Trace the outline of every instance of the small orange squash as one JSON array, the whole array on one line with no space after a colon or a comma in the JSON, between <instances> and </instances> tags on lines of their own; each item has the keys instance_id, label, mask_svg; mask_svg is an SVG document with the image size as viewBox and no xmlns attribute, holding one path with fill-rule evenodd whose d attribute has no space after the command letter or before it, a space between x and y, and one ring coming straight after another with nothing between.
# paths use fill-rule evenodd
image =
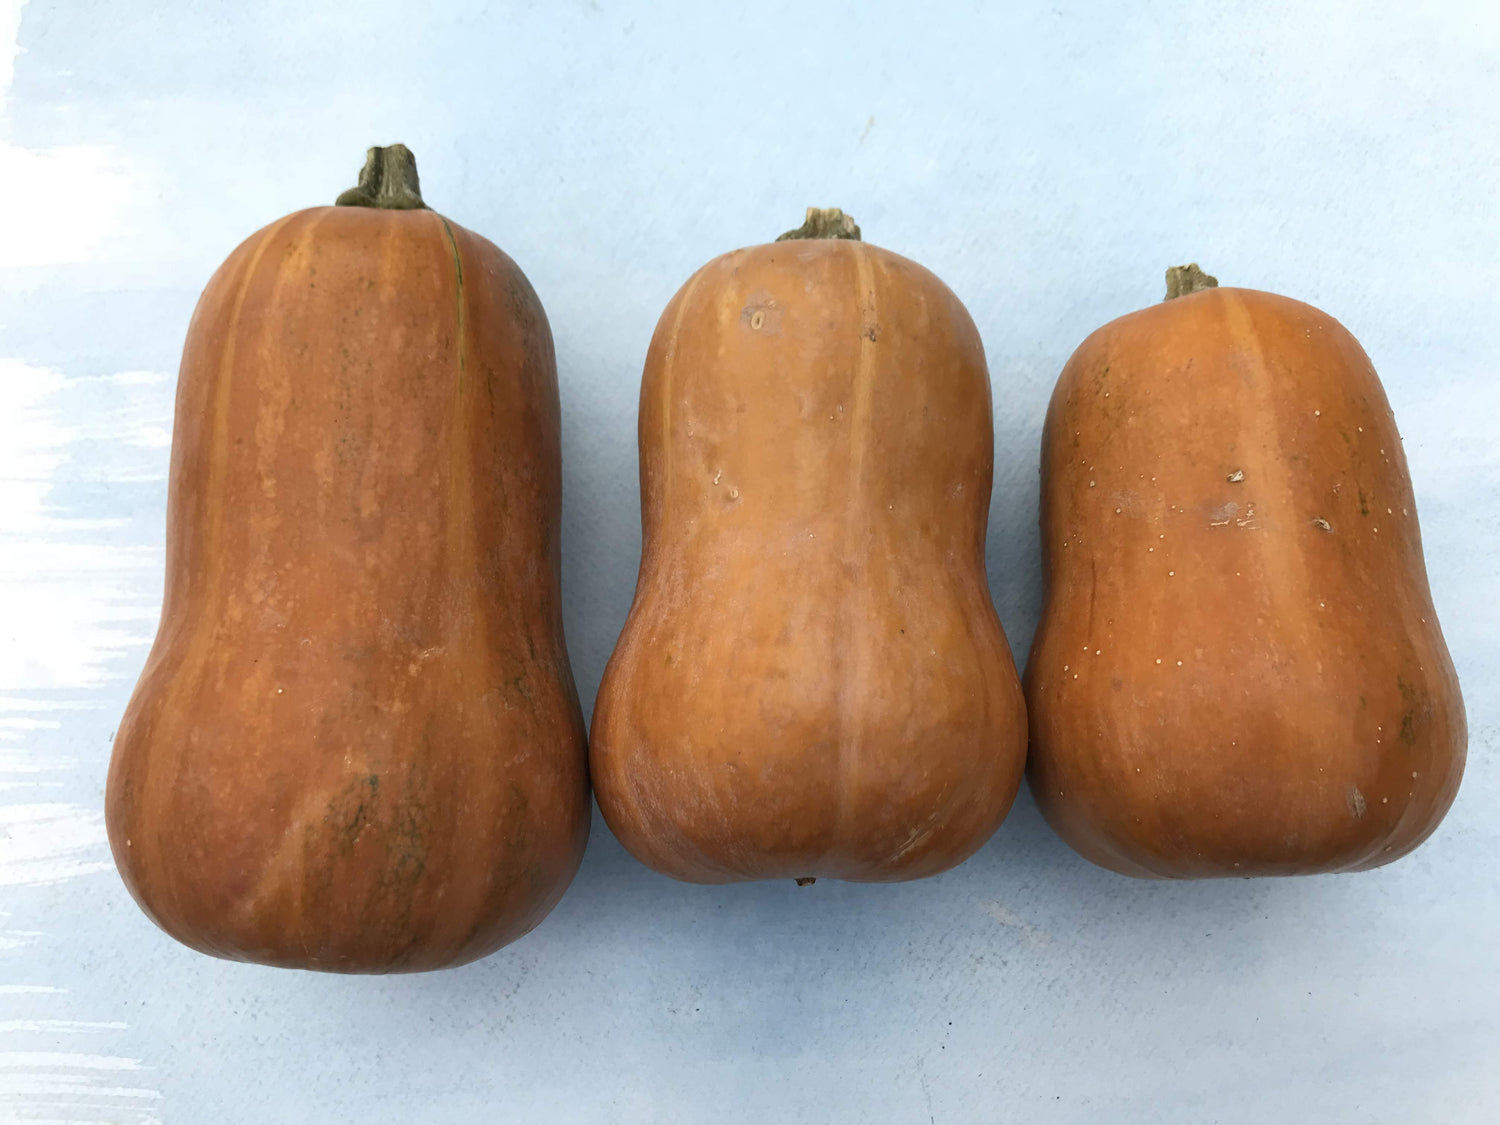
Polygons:
<instances>
[{"instance_id":1,"label":"small orange squash","mask_svg":"<svg viewBox=\"0 0 1500 1125\"><path fill-rule=\"evenodd\" d=\"M609 826L632 853L659 872L701 884L785 877L888 881L931 875L964 860L990 836L1012 803L1024 765L1025 719L1018 677L988 590L983 559L993 456L990 390L981 341L964 307L935 276L909 260L858 241L858 228L838 211L815 211L793 237L723 255L701 268L672 300L659 322L645 365L639 416L644 543L636 598L601 685L591 733L591 766L598 800Z\"/></svg>"},{"instance_id":2,"label":"small orange squash","mask_svg":"<svg viewBox=\"0 0 1500 1125\"><path fill-rule=\"evenodd\" d=\"M1149 877L1249 876L1366 869L1407 854L1433 831L1454 799L1464 765L1466 734L1463 700L1429 594L1411 485L1394 419L1370 360L1343 326L1313 307L1270 293L1222 287L1192 266L1170 271L1168 301L1109 323L1089 337L1068 361L1051 400L1043 436L1041 521L1046 565L1046 602L1025 675L1032 732L1029 781L1045 817L1082 856L1118 872Z\"/></svg>"},{"instance_id":3,"label":"small orange squash","mask_svg":"<svg viewBox=\"0 0 1500 1125\"><path fill-rule=\"evenodd\" d=\"M267 964L349 972L427 970L478 958L533 928L559 899L582 857L589 817L585 735L564 644L559 601L559 401L551 337L543 309L519 268L489 242L423 207L409 151L373 148L360 184L333 206L295 212L248 238L210 280L190 324L179 381L169 487L166 591L159 633L116 738L107 789L107 825L116 863L134 897L166 932L202 952Z\"/></svg>"}]
</instances>

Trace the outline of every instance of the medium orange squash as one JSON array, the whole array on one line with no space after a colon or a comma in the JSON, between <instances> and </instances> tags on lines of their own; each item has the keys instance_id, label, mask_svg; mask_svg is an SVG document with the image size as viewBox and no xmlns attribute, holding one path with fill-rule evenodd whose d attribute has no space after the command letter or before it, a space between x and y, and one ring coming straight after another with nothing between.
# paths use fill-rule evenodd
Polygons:
<instances>
[{"instance_id":1,"label":"medium orange squash","mask_svg":"<svg viewBox=\"0 0 1500 1125\"><path fill-rule=\"evenodd\" d=\"M491 243L423 207L409 151L373 148L360 184L334 206L297 211L248 238L210 280L191 321L179 381L169 487L166 591L159 633L116 738L107 791L107 825L116 862L135 899L166 932L203 952L268 964L351 972L433 969L480 957L533 928L559 899L582 857L589 815L585 736L564 644L559 602L559 404L552 343L544 312L521 270Z\"/></svg>"},{"instance_id":2,"label":"medium orange squash","mask_svg":"<svg viewBox=\"0 0 1500 1125\"><path fill-rule=\"evenodd\" d=\"M1301 302L1255 290L1220 288L1195 266L1169 271L1169 300L1098 329L1070 358L1053 393L1043 436L1041 510L1047 597L1025 676L1032 734L1029 776L1040 808L1059 833L1086 858L1121 873L1160 877L1240 876L1357 870L1377 866L1409 852L1433 831L1455 797L1465 758L1466 727L1459 687L1430 598L1410 480L1395 422L1375 371L1356 340L1331 317Z\"/></svg>"},{"instance_id":3,"label":"medium orange squash","mask_svg":"<svg viewBox=\"0 0 1500 1125\"><path fill-rule=\"evenodd\" d=\"M888 881L928 876L962 861L989 837L1012 803L1025 759L1025 718L1018 677L987 587L984 553L993 453L990 390L980 339L963 305L935 276L911 261L858 241L858 228L839 212L810 211L808 225L785 240L724 254L697 271L660 319L646 362L639 408L644 550L635 600L601 685L591 733L591 766L601 810L616 835L640 860L671 877L706 883L785 877Z\"/></svg>"}]
</instances>

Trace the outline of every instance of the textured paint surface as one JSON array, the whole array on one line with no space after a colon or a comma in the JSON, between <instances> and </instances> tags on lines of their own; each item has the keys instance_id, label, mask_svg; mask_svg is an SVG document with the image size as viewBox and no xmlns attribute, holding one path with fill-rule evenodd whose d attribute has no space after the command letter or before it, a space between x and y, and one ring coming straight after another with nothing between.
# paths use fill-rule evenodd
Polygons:
<instances>
[{"instance_id":1,"label":"textured paint surface","mask_svg":"<svg viewBox=\"0 0 1500 1125\"><path fill-rule=\"evenodd\" d=\"M0 0L0 920L0 1121L578 1121L1492 1122L1500 1116L1500 826L1500 580L1500 355L1493 310L1500 283L1500 15L1489 0L1389 6L1376 21L1362 3L951 5L941 16L891 3L765 4L724 16L705 5L576 3L517 8L444 0L420 17L400 3L140 6ZM1149 886L1093 869L1050 833L1025 795L991 844L952 873L906 886L684 886L652 874L621 851L600 822L572 890L538 931L496 956L449 974L346 980L221 963L176 946L141 917L110 868L101 814L109 740L146 653L161 596L165 481L174 376L191 307L213 269L251 230L347 188L368 144L402 140L416 151L431 204L506 249L536 286L556 336L564 422L566 628L586 712L630 601L639 550L635 415L640 370L656 318L684 277L710 256L795 226L808 204L844 206L874 243L923 262L975 315L994 383L996 462L988 550L993 592L1014 651L1025 654L1038 610L1037 453L1042 414L1061 365L1089 331L1161 297L1164 266L1197 259L1225 283L1282 292L1327 310L1359 339L1380 373L1405 440L1435 603L1465 691L1471 734L1468 773L1448 820L1420 852L1376 873L1289 880Z\"/></svg>"}]
</instances>

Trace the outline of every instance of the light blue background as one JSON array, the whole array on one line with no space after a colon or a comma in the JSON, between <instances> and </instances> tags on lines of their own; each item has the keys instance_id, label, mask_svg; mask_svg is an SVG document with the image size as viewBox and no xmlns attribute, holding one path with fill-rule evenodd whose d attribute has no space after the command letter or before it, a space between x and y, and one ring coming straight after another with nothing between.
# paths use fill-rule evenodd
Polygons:
<instances>
[{"instance_id":1,"label":"light blue background","mask_svg":"<svg viewBox=\"0 0 1500 1125\"><path fill-rule=\"evenodd\" d=\"M1499 449L1500 11L1493 3L1087 3L906 5L900 3L618 4L59 2L19 7L18 49L0 126L0 672L0 1118L119 1121L1493 1122L1500 1119L1500 710ZM1090 868L1049 832L1026 795L989 846L957 871L912 885L688 887L651 874L623 852L598 818L583 869L558 910L527 939L470 968L409 978L349 979L230 965L176 947L138 912L110 868L99 814L111 733L145 655L159 600L171 379L192 305L212 269L254 228L350 187L367 145L400 140L416 151L429 204L503 246L525 268L548 310L557 344L565 423L565 586L570 647L586 711L630 600L639 550L634 414L640 367L655 320L674 290L707 258L797 225L806 204L843 206L872 241L924 262L966 301L984 337L994 385L997 452L988 575L1016 654L1023 658L1038 613L1037 448L1044 402L1067 355L1098 324L1160 298L1164 266L1195 259L1223 280L1307 299L1344 321L1374 359L1404 430L1437 606L1465 689L1471 730L1470 771L1448 821L1420 852L1383 871L1344 877L1149 885Z\"/></svg>"}]
</instances>

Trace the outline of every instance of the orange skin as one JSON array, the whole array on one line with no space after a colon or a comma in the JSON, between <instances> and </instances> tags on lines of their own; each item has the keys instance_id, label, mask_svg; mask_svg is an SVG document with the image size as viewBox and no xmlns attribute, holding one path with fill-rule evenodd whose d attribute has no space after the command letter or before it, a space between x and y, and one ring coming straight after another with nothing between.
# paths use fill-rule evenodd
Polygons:
<instances>
[{"instance_id":1,"label":"orange skin","mask_svg":"<svg viewBox=\"0 0 1500 1125\"><path fill-rule=\"evenodd\" d=\"M1254 290L1219 288L1197 292L1120 318L1089 336L1066 365L1050 403L1043 439L1041 516L1048 592L1025 676L1032 729L1029 781L1046 819L1085 858L1126 875L1179 878L1349 871L1379 866L1412 850L1434 830L1455 797L1465 759L1466 725L1459 688L1430 597L1409 476L1391 409L1366 354L1341 324L1306 304Z\"/></svg>"},{"instance_id":2,"label":"orange skin","mask_svg":"<svg viewBox=\"0 0 1500 1125\"><path fill-rule=\"evenodd\" d=\"M182 359L170 475L166 589L159 634L115 740L105 810L114 856L131 894L164 930L197 950L234 959L343 972L412 971L477 959L533 928L559 899L581 860L590 817L584 728L565 650L559 603L559 406L552 342L543 310L518 267L490 243L431 212L322 207L294 213L250 237L213 276L194 313Z\"/></svg>"},{"instance_id":3,"label":"orange skin","mask_svg":"<svg viewBox=\"0 0 1500 1125\"><path fill-rule=\"evenodd\" d=\"M591 768L602 813L621 842L644 863L675 878L703 883L818 876L863 881L909 880L948 869L977 850L1004 818L1019 784L1025 753L1024 705L1015 668L987 588L983 557L993 455L989 383L979 336L959 300L930 272L892 253L854 241L810 240L759 246L721 256L696 273L664 311L647 358L639 407L644 551L635 600L601 686L591 734Z\"/></svg>"}]
</instances>

